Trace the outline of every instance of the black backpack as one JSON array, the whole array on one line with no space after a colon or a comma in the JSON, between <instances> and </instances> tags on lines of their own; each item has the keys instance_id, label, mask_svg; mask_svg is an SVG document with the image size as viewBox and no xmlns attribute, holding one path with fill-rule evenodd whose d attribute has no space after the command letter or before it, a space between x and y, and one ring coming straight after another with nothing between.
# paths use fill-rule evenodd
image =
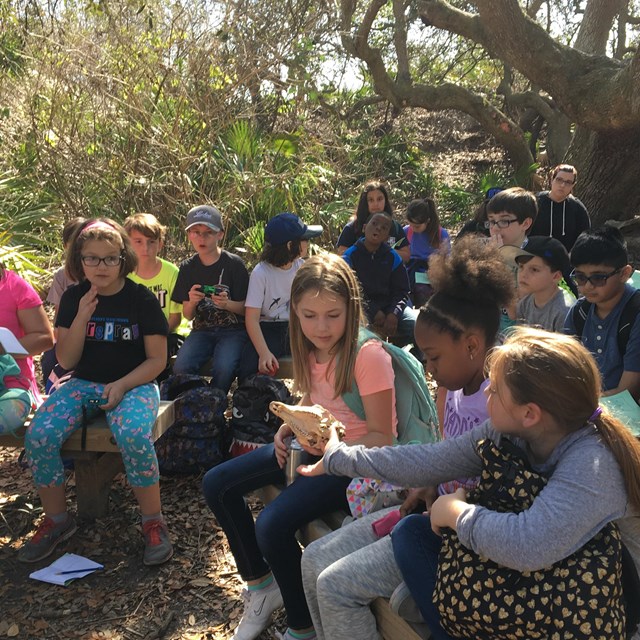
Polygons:
<instances>
[{"instance_id":1,"label":"black backpack","mask_svg":"<svg viewBox=\"0 0 640 640\"><path fill-rule=\"evenodd\" d=\"M282 421L269 411L269 402L276 401L289 403L293 400L285 384L280 380L266 375L256 374L247 377L244 381L234 392L232 398L231 414L229 420L229 433L231 440L231 455L236 456L246 453L263 445L273 442L273 438Z\"/></svg>"},{"instance_id":2,"label":"black backpack","mask_svg":"<svg viewBox=\"0 0 640 640\"><path fill-rule=\"evenodd\" d=\"M161 385L161 399L166 400L174 400L175 421L155 444L160 471L164 475L198 474L224 461L227 447L225 439L226 425L224 414L228 402L226 393L219 389L211 387L203 377L187 374L180 374L168 377Z\"/></svg>"},{"instance_id":3,"label":"black backpack","mask_svg":"<svg viewBox=\"0 0 640 640\"><path fill-rule=\"evenodd\" d=\"M619 352L622 357L624 357L629 339L631 330L636 318L640 313L640 290L636 290L633 295L629 298L622 311L618 325L618 335L617 339ZM584 298L580 298L574 306L572 312L572 319L576 332L577 337L581 339L589 309L593 305Z\"/></svg>"}]
</instances>

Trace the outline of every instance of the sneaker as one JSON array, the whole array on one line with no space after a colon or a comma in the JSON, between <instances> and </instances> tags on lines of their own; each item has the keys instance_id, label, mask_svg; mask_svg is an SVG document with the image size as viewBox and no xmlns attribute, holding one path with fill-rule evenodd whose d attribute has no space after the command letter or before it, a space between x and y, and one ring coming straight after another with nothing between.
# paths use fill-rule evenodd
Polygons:
<instances>
[{"instance_id":1,"label":"sneaker","mask_svg":"<svg viewBox=\"0 0 640 640\"><path fill-rule=\"evenodd\" d=\"M144 564L148 566L159 565L169 560L173 554L173 548L169 536L167 527L164 521L159 519L155 519L144 522L142 526L145 543L145 547L143 559Z\"/></svg>"},{"instance_id":2,"label":"sneaker","mask_svg":"<svg viewBox=\"0 0 640 640\"><path fill-rule=\"evenodd\" d=\"M33 563L45 558L53 552L57 545L71 537L77 531L77 525L75 519L69 514L64 522L57 524L46 515L43 519L32 538L21 547L18 553L18 560L27 563Z\"/></svg>"},{"instance_id":3,"label":"sneaker","mask_svg":"<svg viewBox=\"0 0 640 640\"><path fill-rule=\"evenodd\" d=\"M283 601L280 590L275 580L269 586L258 590L250 590L246 589L243 591L244 607L244 612L242 617L232 636L232 640L253 640L259 636L267 627L270 623L273 612L283 606Z\"/></svg>"},{"instance_id":4,"label":"sneaker","mask_svg":"<svg viewBox=\"0 0 640 640\"><path fill-rule=\"evenodd\" d=\"M390 609L395 613L407 621L415 623L424 623L423 617L406 584L403 581L394 591L391 596L389 602Z\"/></svg>"}]
</instances>

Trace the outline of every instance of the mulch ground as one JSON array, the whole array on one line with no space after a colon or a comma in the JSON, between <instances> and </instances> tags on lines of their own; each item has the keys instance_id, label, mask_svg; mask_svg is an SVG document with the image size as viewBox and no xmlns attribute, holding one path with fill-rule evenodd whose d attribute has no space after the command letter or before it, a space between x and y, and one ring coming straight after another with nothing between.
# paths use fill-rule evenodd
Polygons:
<instances>
[{"instance_id":1,"label":"mulch ground","mask_svg":"<svg viewBox=\"0 0 640 640\"><path fill-rule=\"evenodd\" d=\"M159 567L145 567L142 562L143 544L136 502L122 475L118 476L112 487L110 516L91 522L81 521L74 537L59 547L50 559L31 565L19 563L15 554L41 514L40 504L32 484L30 471L19 468L18 460L19 450L0 449L0 634L0 638L147 640L159 639L214 640L229 638L242 613L241 582L223 534L202 498L199 477L170 477L161 479L164 514L169 525L175 550L174 559ZM44 583L28 578L31 572L47 565L66 552L77 553L104 564L105 569L64 587ZM261 640L273 638L275 629L283 630L286 625L281 612L271 627L260 636ZM74 473L69 472L67 479L67 497L71 510L75 503Z\"/></svg>"}]
</instances>

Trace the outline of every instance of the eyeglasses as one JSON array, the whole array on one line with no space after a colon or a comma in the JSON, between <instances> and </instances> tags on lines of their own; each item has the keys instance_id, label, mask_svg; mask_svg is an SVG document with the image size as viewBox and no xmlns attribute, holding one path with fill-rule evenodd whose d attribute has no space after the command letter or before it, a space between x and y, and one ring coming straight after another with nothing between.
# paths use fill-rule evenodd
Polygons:
<instances>
[{"instance_id":1,"label":"eyeglasses","mask_svg":"<svg viewBox=\"0 0 640 640\"><path fill-rule=\"evenodd\" d=\"M566 180L560 177L556 176L553 180L557 183L562 186L571 186L575 184L575 181L572 181Z\"/></svg>"},{"instance_id":2,"label":"eyeglasses","mask_svg":"<svg viewBox=\"0 0 640 640\"><path fill-rule=\"evenodd\" d=\"M518 218L514 219L509 219L489 220L484 222L484 228L489 229L496 226L501 229L507 228L512 223L518 222Z\"/></svg>"},{"instance_id":3,"label":"eyeglasses","mask_svg":"<svg viewBox=\"0 0 640 640\"><path fill-rule=\"evenodd\" d=\"M119 266L121 261L123 260L123 256L107 256L103 258L97 256L89 255L81 256L81 260L84 265L91 267L95 267L99 266L101 262L104 262L105 266L110 267L114 267Z\"/></svg>"},{"instance_id":4,"label":"eyeglasses","mask_svg":"<svg viewBox=\"0 0 640 640\"><path fill-rule=\"evenodd\" d=\"M588 276L580 272L572 271L570 277L575 280L578 286L584 286L589 281L593 287L600 287L604 286L609 278L623 270L619 268L607 274L593 274Z\"/></svg>"}]
</instances>

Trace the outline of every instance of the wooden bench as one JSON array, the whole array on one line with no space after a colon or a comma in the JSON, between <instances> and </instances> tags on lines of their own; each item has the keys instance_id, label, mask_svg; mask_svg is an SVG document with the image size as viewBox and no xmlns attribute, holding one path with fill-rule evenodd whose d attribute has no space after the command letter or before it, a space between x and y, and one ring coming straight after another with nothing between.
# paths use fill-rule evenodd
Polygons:
<instances>
[{"instance_id":1,"label":"wooden bench","mask_svg":"<svg viewBox=\"0 0 640 640\"><path fill-rule=\"evenodd\" d=\"M115 475L124 469L120 453L113 436L107 425L105 414L101 413L90 421L86 431L86 439L84 451L82 445L82 430L75 431L64 444L61 451L64 457L72 458L74 462L78 514L81 518L92 519L105 516L108 512L108 500L111 484ZM152 433L154 443L174 422L174 411L173 402L161 401L159 410ZM32 416L30 416L22 427L14 434L0 435L0 447L24 447L24 435Z\"/></svg>"},{"instance_id":2,"label":"wooden bench","mask_svg":"<svg viewBox=\"0 0 640 640\"><path fill-rule=\"evenodd\" d=\"M430 639L430 633L426 624L416 624L408 622L391 610L388 599L380 597L372 601L371 608L376 618L378 630L384 640L426 640ZM341 526L344 519L348 514L343 512L335 512L326 515L307 524L299 531L298 538L300 542L304 546L335 530ZM278 487L271 485L260 489L254 493L264 504L269 503L281 492Z\"/></svg>"}]
</instances>

